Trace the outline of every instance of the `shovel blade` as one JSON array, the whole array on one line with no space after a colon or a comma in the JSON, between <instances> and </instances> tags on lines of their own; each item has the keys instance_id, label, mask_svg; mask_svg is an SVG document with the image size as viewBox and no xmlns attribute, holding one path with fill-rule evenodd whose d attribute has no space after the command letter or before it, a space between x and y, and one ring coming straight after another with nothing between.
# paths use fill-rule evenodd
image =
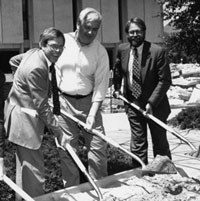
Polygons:
<instances>
[{"instance_id":1,"label":"shovel blade","mask_svg":"<svg viewBox=\"0 0 200 201\"><path fill-rule=\"evenodd\" d=\"M192 151L191 153L187 153L184 155L188 155L193 157L200 158L200 145L199 145L198 149L194 151Z\"/></svg>"},{"instance_id":2,"label":"shovel blade","mask_svg":"<svg viewBox=\"0 0 200 201\"><path fill-rule=\"evenodd\" d=\"M160 174L176 174L177 172L177 170L174 164L169 158L168 156L164 156L158 155L152 160L154 161L152 161L143 169L142 170L143 175L147 175Z\"/></svg>"}]
</instances>

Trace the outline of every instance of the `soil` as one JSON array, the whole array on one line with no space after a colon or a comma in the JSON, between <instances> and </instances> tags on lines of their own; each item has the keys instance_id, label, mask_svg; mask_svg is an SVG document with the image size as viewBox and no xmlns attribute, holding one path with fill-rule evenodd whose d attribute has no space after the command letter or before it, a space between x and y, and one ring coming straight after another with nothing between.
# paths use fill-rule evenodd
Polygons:
<instances>
[{"instance_id":1,"label":"soil","mask_svg":"<svg viewBox=\"0 0 200 201\"><path fill-rule=\"evenodd\" d=\"M200 178L189 178L181 177L178 175L156 175L152 177L146 176L139 178L134 176L129 178L124 179L111 183L103 188L100 188L104 198L104 201L145 201L149 200L154 201L191 201L200 200ZM54 138L47 133L44 137L43 147L46 170L46 175L45 192L48 193L63 189L63 185L61 179L60 163L58 153L55 146ZM108 148L108 159L109 175L110 175L130 169L131 169L131 161L133 160L126 155L113 148ZM4 159L6 171L6 175L14 181L15 177L15 162L14 147L10 143L6 143L6 154ZM92 201L97 200L96 192L92 191L79 194L75 194L71 195L65 193L57 200L50 200L53 201L70 201L75 200L80 201ZM4 182L0 181L0 189L1 201L15 201L15 192L7 186ZM80 157L85 165L87 160L84 151L80 151L81 154ZM82 177L82 183L87 181L86 178Z\"/></svg>"},{"instance_id":2,"label":"soil","mask_svg":"<svg viewBox=\"0 0 200 201\"><path fill-rule=\"evenodd\" d=\"M191 201L200 200L200 187L199 180L195 180L191 178L184 178L179 175L168 175L156 175L152 177L148 176L145 176L141 178L134 176L116 181L108 184L104 188L100 188L100 190L103 195L103 201L150 201L148 200L155 201ZM78 193L71 195L65 192L59 199L54 201L83 201L81 200L94 201L99 199L94 195L96 195L94 191L89 191L91 192Z\"/></svg>"}]
</instances>

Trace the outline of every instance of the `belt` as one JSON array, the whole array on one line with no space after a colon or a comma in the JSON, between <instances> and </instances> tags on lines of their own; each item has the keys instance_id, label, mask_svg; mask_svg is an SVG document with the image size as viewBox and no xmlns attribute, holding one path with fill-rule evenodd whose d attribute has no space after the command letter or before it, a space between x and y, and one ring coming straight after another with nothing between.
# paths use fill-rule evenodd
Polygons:
<instances>
[{"instance_id":1,"label":"belt","mask_svg":"<svg viewBox=\"0 0 200 201\"><path fill-rule=\"evenodd\" d=\"M72 98L79 99L87 97L89 95L91 94L85 95L81 95L79 94L75 95L71 95L61 92L61 93L63 96Z\"/></svg>"}]
</instances>

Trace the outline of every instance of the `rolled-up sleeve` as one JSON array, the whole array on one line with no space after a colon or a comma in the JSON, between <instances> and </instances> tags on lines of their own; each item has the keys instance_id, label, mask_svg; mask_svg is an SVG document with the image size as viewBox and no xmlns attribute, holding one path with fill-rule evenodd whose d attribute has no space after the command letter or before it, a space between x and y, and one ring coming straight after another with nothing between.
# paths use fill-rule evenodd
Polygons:
<instances>
[{"instance_id":1,"label":"rolled-up sleeve","mask_svg":"<svg viewBox=\"0 0 200 201\"><path fill-rule=\"evenodd\" d=\"M108 88L110 75L109 64L109 60L107 52L105 48L103 47L102 46L99 50L98 58L97 67L95 74L94 88L93 93L92 102L104 101Z\"/></svg>"}]
</instances>

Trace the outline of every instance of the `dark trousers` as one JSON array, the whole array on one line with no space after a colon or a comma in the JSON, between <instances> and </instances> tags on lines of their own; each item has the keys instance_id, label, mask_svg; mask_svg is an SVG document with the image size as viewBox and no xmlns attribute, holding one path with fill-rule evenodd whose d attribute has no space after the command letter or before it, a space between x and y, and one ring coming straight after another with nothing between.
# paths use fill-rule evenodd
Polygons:
<instances>
[{"instance_id":1,"label":"dark trousers","mask_svg":"<svg viewBox=\"0 0 200 201\"><path fill-rule=\"evenodd\" d=\"M147 129L147 125L149 128L152 140L153 152L154 157L159 154L160 155L165 155L169 157L171 160L171 154L168 141L167 139L166 130L161 127L151 120L145 117L138 111L137 111L130 106L127 105L127 110L126 110L131 130L131 137L130 148L131 152L135 154L146 164L148 164L148 150ZM141 165L136 161L134 159L133 163L133 167L138 167ZM161 118L159 119L165 123L166 123L166 118Z\"/></svg>"}]
</instances>

